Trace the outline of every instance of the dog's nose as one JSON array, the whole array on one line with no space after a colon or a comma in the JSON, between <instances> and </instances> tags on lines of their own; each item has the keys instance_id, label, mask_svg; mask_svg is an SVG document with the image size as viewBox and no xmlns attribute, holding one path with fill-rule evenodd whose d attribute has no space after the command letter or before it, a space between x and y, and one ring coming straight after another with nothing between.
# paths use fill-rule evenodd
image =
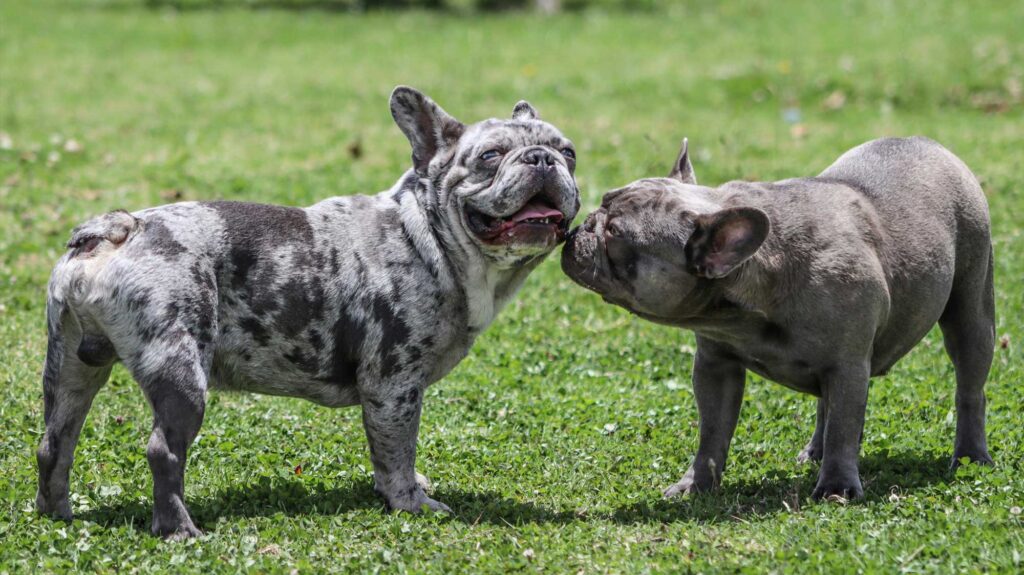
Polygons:
<instances>
[{"instance_id":1,"label":"dog's nose","mask_svg":"<svg viewBox=\"0 0 1024 575\"><path fill-rule=\"evenodd\" d=\"M557 163L553 153L544 148L534 148L524 153L522 161L526 164L535 166L539 168L549 168L554 167Z\"/></svg>"}]
</instances>

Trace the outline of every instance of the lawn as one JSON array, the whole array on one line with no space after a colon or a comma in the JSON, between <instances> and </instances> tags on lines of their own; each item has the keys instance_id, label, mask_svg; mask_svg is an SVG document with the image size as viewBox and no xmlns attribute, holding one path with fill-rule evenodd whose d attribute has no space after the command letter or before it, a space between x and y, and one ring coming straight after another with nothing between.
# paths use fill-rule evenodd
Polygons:
<instances>
[{"instance_id":1,"label":"lawn","mask_svg":"<svg viewBox=\"0 0 1024 575\"><path fill-rule=\"evenodd\" d=\"M140 2L5 0L0 5L0 562L0 573L83 571L118 572L352 571L447 572L1020 572L1024 567L1024 368L1024 103L1024 2L925 0L902 2L686 2L662 12L572 13L545 19L526 14L365 13L310 10L148 9ZM426 395L418 464L453 515L387 514L372 492L368 453L357 409L329 410L300 400L220 393L210 394L205 425L189 456L186 495L204 538L174 545L149 536L151 480L145 454L151 416L139 389L121 367L97 398L82 436L70 485L76 520L68 525L35 515L35 448L43 428L40 372L45 348L44 285L73 225L102 211L194 199L237 199L307 205L332 195L375 192L389 187L408 165L409 147L388 114L387 96L395 84L416 85L464 121L509 114L516 100L526 98L577 143L584 209L595 207L604 191L639 177L666 173L682 136L688 136L701 183L813 175L854 144L884 135L928 134L958 154L979 176L993 209L999 347L989 381L989 441L997 466L946 471L953 440L953 371L936 330L871 389L861 468L867 498L847 505L810 501L816 469L794 463L813 426L814 401L752 376L722 491L709 496L663 502L659 490L679 479L697 445L696 410L689 387L693 334L645 323L577 287L561 274L555 257L544 263L459 367Z\"/></svg>"}]
</instances>

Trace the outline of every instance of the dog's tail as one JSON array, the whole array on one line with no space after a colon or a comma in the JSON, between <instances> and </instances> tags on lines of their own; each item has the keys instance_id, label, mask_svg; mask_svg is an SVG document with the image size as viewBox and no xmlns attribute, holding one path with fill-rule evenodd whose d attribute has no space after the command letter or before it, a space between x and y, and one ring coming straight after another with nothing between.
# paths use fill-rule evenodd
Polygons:
<instances>
[{"instance_id":1,"label":"dog's tail","mask_svg":"<svg viewBox=\"0 0 1024 575\"><path fill-rule=\"evenodd\" d=\"M141 228L141 220L123 210L117 210L89 220L75 228L66 246L69 250L67 258L87 257L105 244L116 247L124 243L127 239Z\"/></svg>"}]
</instances>

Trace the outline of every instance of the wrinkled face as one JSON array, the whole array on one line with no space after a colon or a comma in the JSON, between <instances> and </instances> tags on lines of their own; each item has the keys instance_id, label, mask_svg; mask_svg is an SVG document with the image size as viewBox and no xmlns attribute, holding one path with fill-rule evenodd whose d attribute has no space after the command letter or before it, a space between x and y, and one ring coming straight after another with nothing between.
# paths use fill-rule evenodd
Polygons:
<instances>
[{"instance_id":1,"label":"wrinkled face","mask_svg":"<svg viewBox=\"0 0 1024 575\"><path fill-rule=\"evenodd\" d=\"M505 121L489 120L468 127L454 150L450 168L441 185L448 192L448 200L460 215L458 224L487 257L497 262L512 265L516 262L549 252L562 241L579 207L579 193L573 176L576 162L574 145L551 125L535 119Z\"/></svg>"},{"instance_id":2,"label":"wrinkled face","mask_svg":"<svg viewBox=\"0 0 1024 575\"><path fill-rule=\"evenodd\" d=\"M562 253L562 267L565 273L577 283L600 294L604 299L649 319L671 323L684 317L698 304L695 290L700 282L688 244L697 226L698 216L716 211L716 206L702 198L698 188L665 178L641 180L606 194L599 209L590 214L582 225L571 232Z\"/></svg>"},{"instance_id":3,"label":"wrinkled face","mask_svg":"<svg viewBox=\"0 0 1024 575\"><path fill-rule=\"evenodd\" d=\"M578 190L574 178L576 156L573 144L553 126L540 120L537 111L524 100L515 105L511 120L491 119L467 126L448 114L429 98L416 90L400 86L391 94L391 114L412 145L414 169L419 179L431 190L433 209L445 213L445 226L462 244L471 243L493 264L501 268L517 267L551 251L564 237L579 207Z\"/></svg>"}]
</instances>

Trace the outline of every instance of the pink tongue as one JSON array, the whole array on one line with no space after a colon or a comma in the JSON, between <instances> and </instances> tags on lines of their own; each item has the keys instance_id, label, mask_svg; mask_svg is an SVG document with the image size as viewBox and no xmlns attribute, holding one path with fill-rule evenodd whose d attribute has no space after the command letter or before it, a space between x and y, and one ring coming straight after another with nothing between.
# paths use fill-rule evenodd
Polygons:
<instances>
[{"instance_id":1,"label":"pink tongue","mask_svg":"<svg viewBox=\"0 0 1024 575\"><path fill-rule=\"evenodd\" d=\"M555 209L537 202L530 202L511 217L511 222L520 222L529 219L540 219L550 217L560 221L563 216L561 212Z\"/></svg>"}]
</instances>

